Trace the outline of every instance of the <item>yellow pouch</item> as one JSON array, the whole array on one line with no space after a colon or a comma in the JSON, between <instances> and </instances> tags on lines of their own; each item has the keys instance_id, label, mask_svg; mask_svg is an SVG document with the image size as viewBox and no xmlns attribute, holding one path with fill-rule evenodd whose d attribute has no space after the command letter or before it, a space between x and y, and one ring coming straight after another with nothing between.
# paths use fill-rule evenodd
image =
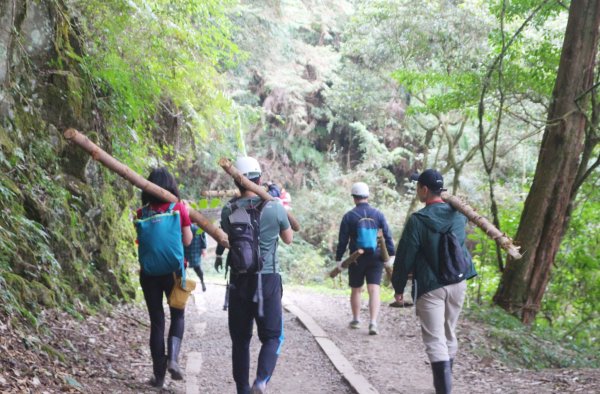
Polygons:
<instances>
[{"instance_id":1,"label":"yellow pouch","mask_svg":"<svg viewBox=\"0 0 600 394\"><path fill-rule=\"evenodd\" d=\"M183 310L191 293L196 287L196 283L193 279L186 278L186 286L184 289L181 284L181 277L177 277L176 273L173 273L175 283L171 292L168 298L168 303L170 307Z\"/></svg>"}]
</instances>

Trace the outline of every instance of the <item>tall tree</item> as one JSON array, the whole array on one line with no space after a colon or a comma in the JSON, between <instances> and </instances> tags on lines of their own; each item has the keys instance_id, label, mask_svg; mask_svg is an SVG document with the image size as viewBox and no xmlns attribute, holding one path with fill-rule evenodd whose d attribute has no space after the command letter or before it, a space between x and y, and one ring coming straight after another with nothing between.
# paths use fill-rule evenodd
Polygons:
<instances>
[{"instance_id":1,"label":"tall tree","mask_svg":"<svg viewBox=\"0 0 600 394\"><path fill-rule=\"evenodd\" d=\"M526 201L515 240L522 246L524 258L517 261L509 260L494 298L495 303L512 313L519 315L524 323L529 324L534 320L550 278L551 268L560 245L565 223L568 219L568 213L583 148L586 124L586 110L593 87L594 67L598 44L600 20L600 3L596 0L579 0L571 2L568 21L553 95L533 183Z\"/></svg>"}]
</instances>

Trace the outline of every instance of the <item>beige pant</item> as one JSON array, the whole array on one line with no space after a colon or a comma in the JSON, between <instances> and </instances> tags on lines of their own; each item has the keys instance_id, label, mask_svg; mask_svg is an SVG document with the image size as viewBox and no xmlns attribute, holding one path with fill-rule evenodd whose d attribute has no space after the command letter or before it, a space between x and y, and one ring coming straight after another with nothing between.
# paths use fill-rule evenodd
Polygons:
<instances>
[{"instance_id":1,"label":"beige pant","mask_svg":"<svg viewBox=\"0 0 600 394\"><path fill-rule=\"evenodd\" d=\"M455 357L458 347L455 331L456 324L463 304L467 284L465 280L456 284L449 285L429 292L419 297L416 303L416 313L420 320L422 336L430 362L446 361Z\"/></svg>"}]
</instances>

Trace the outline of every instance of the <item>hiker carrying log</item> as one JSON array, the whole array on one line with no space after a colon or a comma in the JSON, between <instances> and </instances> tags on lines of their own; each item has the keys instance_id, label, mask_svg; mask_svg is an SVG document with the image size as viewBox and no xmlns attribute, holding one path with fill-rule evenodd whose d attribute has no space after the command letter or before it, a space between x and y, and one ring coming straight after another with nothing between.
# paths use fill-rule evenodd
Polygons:
<instances>
[{"instance_id":1,"label":"hiker carrying log","mask_svg":"<svg viewBox=\"0 0 600 394\"><path fill-rule=\"evenodd\" d=\"M361 328L359 316L363 286L366 279L369 296L369 312L370 316L369 335L378 335L377 319L380 303L380 286L384 264L390 264L394 257L394 247L391 232L383 213L368 204L369 194L368 185L362 182L357 182L352 186L351 191L355 207L345 214L340 225L338 243L336 253L337 270L342 271L342 258L348 245L351 254L362 249L364 253L357 257L356 264L350 264L348 268L351 295L350 299L352 315L352 320L349 327L355 329ZM387 262L382 261L382 250L378 246L377 236L380 229L383 233L386 251L389 257Z\"/></svg>"},{"instance_id":2,"label":"hiker carrying log","mask_svg":"<svg viewBox=\"0 0 600 394\"><path fill-rule=\"evenodd\" d=\"M140 281L150 318L150 347L153 365L153 377L150 381L151 385L159 388L163 386L167 368L173 380L183 380L183 374L177 363L184 331L184 321L185 309L170 307L170 325L167 346L167 354L165 355L164 333L165 329L165 315L163 307L163 294L171 294L177 278L185 274L183 246L189 246L192 240L191 222L186 204L182 202L170 203L143 190L141 197L143 207L137 210L136 229L137 227L140 268ZM147 180L168 191L179 198L179 191L174 177L164 168L156 168L150 174Z\"/></svg>"},{"instance_id":3,"label":"hiker carrying log","mask_svg":"<svg viewBox=\"0 0 600 394\"><path fill-rule=\"evenodd\" d=\"M125 165L114 158L84 135L72 128L68 128L64 133L65 138L79 146L90 154L92 158L145 192L165 201L177 203L180 199L179 197L151 182L141 176ZM227 235L220 229L211 223L212 222L195 210L189 208L189 213L190 219L205 231L223 247L228 247Z\"/></svg>"},{"instance_id":4,"label":"hiker carrying log","mask_svg":"<svg viewBox=\"0 0 600 394\"><path fill-rule=\"evenodd\" d=\"M466 279L477 276L469 252L465 246L467 218L443 200L441 196L444 189L443 177L437 170L427 169L421 174L410 179L417 180L416 194L425 207L411 215L404 229L397 249L392 278L396 302L400 303L404 301L404 291L409 273L413 273L412 296L416 306L416 313L420 320L422 337L432 369L434 386L437 394L451 392L452 382L452 364L457 352L458 346L455 329L462 307L467 286Z\"/></svg>"},{"instance_id":5,"label":"hiker carrying log","mask_svg":"<svg viewBox=\"0 0 600 394\"><path fill-rule=\"evenodd\" d=\"M282 286L277 250L279 238L288 245L293 241L293 231L286 211L280 201L274 200L260 187L262 171L258 161L251 157L239 157L232 166L226 167L234 178L241 195L228 202L221 212L221 227L229 236L230 249L226 261L230 271L228 290L228 320L230 336L232 341L232 370L238 393L246 394L250 392L250 343L255 321L257 328L258 336L262 344L257 364L256 376L252 388L252 393L263 393L276 365L283 339Z\"/></svg>"},{"instance_id":6,"label":"hiker carrying log","mask_svg":"<svg viewBox=\"0 0 600 394\"><path fill-rule=\"evenodd\" d=\"M192 223L191 228L193 238L190 244L184 248L184 255L189 267L193 269L200 280L203 292L206 292L206 286L204 280L204 273L202 267L202 261L204 257L206 257L207 242L206 237L206 232L200 230L200 229L197 225Z\"/></svg>"}]
</instances>

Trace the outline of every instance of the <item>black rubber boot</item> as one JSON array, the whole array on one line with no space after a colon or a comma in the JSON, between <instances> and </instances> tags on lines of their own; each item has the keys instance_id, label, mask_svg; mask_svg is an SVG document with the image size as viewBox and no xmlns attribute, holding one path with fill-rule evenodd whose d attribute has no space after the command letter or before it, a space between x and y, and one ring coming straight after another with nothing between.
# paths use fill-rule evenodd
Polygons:
<instances>
[{"instance_id":1,"label":"black rubber boot","mask_svg":"<svg viewBox=\"0 0 600 394\"><path fill-rule=\"evenodd\" d=\"M181 344L181 338L175 337L168 337L168 370L173 380L182 380L183 376L182 372L178 364L178 360Z\"/></svg>"},{"instance_id":2,"label":"black rubber boot","mask_svg":"<svg viewBox=\"0 0 600 394\"><path fill-rule=\"evenodd\" d=\"M433 375L433 380L436 394L450 394L452 390L452 376L451 361L432 362L431 364Z\"/></svg>"},{"instance_id":3,"label":"black rubber boot","mask_svg":"<svg viewBox=\"0 0 600 394\"><path fill-rule=\"evenodd\" d=\"M167 367L167 357L163 355L163 356L157 358L153 358L153 370L154 376L150 379L149 384L154 387L159 388L163 388Z\"/></svg>"}]
</instances>

